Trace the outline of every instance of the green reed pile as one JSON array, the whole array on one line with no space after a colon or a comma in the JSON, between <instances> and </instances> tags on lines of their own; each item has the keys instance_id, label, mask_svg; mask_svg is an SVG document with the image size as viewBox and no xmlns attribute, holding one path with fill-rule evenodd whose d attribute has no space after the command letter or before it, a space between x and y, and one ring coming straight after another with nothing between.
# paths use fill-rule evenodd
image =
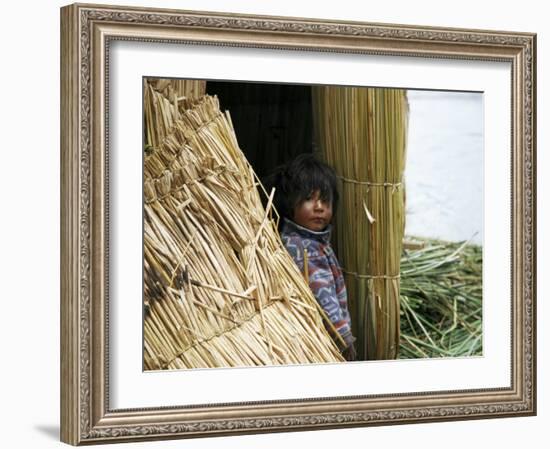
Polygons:
<instances>
[{"instance_id":1,"label":"green reed pile","mask_svg":"<svg viewBox=\"0 0 550 449\"><path fill-rule=\"evenodd\" d=\"M464 243L453 243L424 239L422 248L411 250L405 250L401 262L401 338L399 358L448 357L481 355L482 349L482 250L481 246Z\"/></svg>"}]
</instances>

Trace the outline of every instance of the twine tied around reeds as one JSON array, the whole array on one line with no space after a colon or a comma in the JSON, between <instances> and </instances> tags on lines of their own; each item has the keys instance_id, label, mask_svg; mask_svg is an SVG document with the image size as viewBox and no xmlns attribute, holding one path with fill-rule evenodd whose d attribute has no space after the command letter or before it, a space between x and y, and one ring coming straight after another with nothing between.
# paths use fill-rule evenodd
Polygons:
<instances>
[{"instance_id":1,"label":"twine tied around reeds","mask_svg":"<svg viewBox=\"0 0 550 449\"><path fill-rule=\"evenodd\" d=\"M380 275L362 274L355 272L346 270L342 268L342 272L348 275L363 279L386 279L397 280L401 278L401 274L393 275Z\"/></svg>"},{"instance_id":2,"label":"twine tied around reeds","mask_svg":"<svg viewBox=\"0 0 550 449\"><path fill-rule=\"evenodd\" d=\"M399 188L404 187L404 183L400 181L396 183L390 182L381 182L361 181L354 179L349 178L339 175L337 177L344 182L353 184L362 185L369 187L391 187L394 192Z\"/></svg>"}]
</instances>

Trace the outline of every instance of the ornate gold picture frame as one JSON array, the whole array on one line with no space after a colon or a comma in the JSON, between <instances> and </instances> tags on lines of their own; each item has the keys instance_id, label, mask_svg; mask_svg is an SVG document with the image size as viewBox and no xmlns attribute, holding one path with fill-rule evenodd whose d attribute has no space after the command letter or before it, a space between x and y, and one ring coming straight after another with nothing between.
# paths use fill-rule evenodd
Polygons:
<instances>
[{"instance_id":1,"label":"ornate gold picture frame","mask_svg":"<svg viewBox=\"0 0 550 449\"><path fill-rule=\"evenodd\" d=\"M269 17L75 4L61 9L61 440L74 445L82 444L332 428L534 415L536 411L536 185L536 99L536 35L525 33L420 27L279 17ZM117 172L110 169L110 134L117 125L110 122L110 52L113 44L120 41L162 45L203 45L225 49L261 49L268 56L280 51L322 55L326 54L415 58L419 60L490 62L509 63L511 110L508 129L502 129L512 151L503 148L503 157L510 159L510 185L502 185L510 199L510 234L503 244L510 245L509 278L510 301L502 304L511 325L509 347L509 379L506 386L426 390L338 395L320 392L314 396L273 399L260 396L240 401L197 402L125 408L113 406L112 366L110 362L111 332L110 308L114 299L110 294L114 274L109 272L111 227L110 186Z\"/></svg>"}]
</instances>

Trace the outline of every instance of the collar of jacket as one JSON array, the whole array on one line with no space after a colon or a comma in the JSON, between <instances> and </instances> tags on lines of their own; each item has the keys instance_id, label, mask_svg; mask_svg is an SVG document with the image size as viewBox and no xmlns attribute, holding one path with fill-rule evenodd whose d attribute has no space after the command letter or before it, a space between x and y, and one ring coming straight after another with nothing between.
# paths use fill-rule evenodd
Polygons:
<instances>
[{"instance_id":1,"label":"collar of jacket","mask_svg":"<svg viewBox=\"0 0 550 449\"><path fill-rule=\"evenodd\" d=\"M327 244L330 242L331 230L331 225L327 226L326 230L320 231L313 231L301 226L294 222L286 218L283 218L283 225L282 232L286 234L293 233L297 233L300 237L315 240Z\"/></svg>"}]
</instances>

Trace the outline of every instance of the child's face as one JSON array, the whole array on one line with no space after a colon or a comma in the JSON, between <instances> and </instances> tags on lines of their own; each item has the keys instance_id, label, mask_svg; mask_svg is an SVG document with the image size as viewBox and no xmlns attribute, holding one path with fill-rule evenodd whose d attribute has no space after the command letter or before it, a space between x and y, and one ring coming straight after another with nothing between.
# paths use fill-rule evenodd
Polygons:
<instances>
[{"instance_id":1,"label":"child's face","mask_svg":"<svg viewBox=\"0 0 550 449\"><path fill-rule=\"evenodd\" d=\"M321 199L320 190L315 190L304 200L294 207L294 214L293 218L295 223L310 230L318 232L324 230L330 223L332 216L332 203Z\"/></svg>"}]
</instances>

